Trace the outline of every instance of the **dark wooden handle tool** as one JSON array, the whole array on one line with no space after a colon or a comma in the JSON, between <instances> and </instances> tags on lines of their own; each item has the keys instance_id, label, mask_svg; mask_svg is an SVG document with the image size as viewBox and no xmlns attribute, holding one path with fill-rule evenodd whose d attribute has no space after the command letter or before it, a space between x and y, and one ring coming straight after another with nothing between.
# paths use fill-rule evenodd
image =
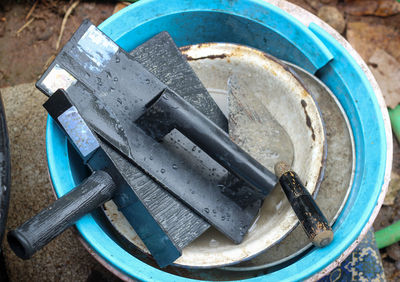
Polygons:
<instances>
[{"instance_id":1,"label":"dark wooden handle tool","mask_svg":"<svg viewBox=\"0 0 400 282\"><path fill-rule=\"evenodd\" d=\"M310 194L304 186L296 173L291 169L289 165L283 162L278 162L275 166L275 173L279 179L279 182L293 209L299 219L306 234L313 244L318 247L324 247L331 243L333 239L333 232L325 217Z\"/></svg>"},{"instance_id":2,"label":"dark wooden handle tool","mask_svg":"<svg viewBox=\"0 0 400 282\"><path fill-rule=\"evenodd\" d=\"M16 229L9 232L7 238L10 246L15 253L21 258L26 259L30 258L33 254L44 246L73 224L84 215L90 212L102 204L111 199L116 189L116 187L110 175L102 170L95 172L83 182L72 190L67 194L60 198L51 205L29 220Z\"/></svg>"}]
</instances>

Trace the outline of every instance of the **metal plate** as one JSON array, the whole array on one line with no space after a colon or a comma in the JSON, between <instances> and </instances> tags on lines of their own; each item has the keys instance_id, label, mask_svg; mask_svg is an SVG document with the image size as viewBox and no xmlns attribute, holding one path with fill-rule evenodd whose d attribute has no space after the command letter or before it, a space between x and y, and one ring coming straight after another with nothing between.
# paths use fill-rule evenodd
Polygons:
<instances>
[{"instance_id":1,"label":"metal plate","mask_svg":"<svg viewBox=\"0 0 400 282\"><path fill-rule=\"evenodd\" d=\"M286 62L298 74L305 84L306 88L312 93L318 104L322 114L325 125L327 140L328 152L326 164L325 175L316 198L317 203L332 226L343 209L351 189L353 181L355 164L353 135L346 115L338 100L327 86L326 86L317 78L311 74L297 66ZM250 260L234 266L225 268L226 270L239 271L245 271L262 269L286 263L296 258L312 246L302 229L301 226L297 226L288 236L279 243L258 256Z\"/></svg>"},{"instance_id":2,"label":"metal plate","mask_svg":"<svg viewBox=\"0 0 400 282\"><path fill-rule=\"evenodd\" d=\"M295 159L293 166L302 178L310 192L314 191L320 179L324 157L324 133L319 113L313 99L304 89L296 78L288 72L283 65L261 52L247 47L229 44L202 44L200 51L198 45L183 49L199 77L217 101L222 109L228 106L227 96L220 93L227 93L227 81L230 75L235 72L246 80L251 81L257 89L262 101L271 113L278 121L282 122L283 113L287 114L283 126L293 141L295 138ZM214 230L210 230L204 234L183 250L183 255L175 263L179 265L192 267L215 267L223 265L237 263L251 258L280 241L295 227L298 221L282 191L275 189L267 198L261 211L261 215L246 237L243 243L239 245L234 245L229 242L220 234ZM124 226L119 226L118 221L123 221L111 207L107 207L107 211L113 216L113 223L117 229L128 231ZM140 248L142 244L135 242L138 238L131 232L124 235ZM307 111L311 124L311 128L306 124L307 116L302 105L302 99L307 103ZM287 111L288 107L291 111L288 116ZM264 91L267 87L271 91ZM299 87L304 90L299 92ZM307 166L303 164L314 164ZM246 73L246 77L241 76Z\"/></svg>"}]
</instances>

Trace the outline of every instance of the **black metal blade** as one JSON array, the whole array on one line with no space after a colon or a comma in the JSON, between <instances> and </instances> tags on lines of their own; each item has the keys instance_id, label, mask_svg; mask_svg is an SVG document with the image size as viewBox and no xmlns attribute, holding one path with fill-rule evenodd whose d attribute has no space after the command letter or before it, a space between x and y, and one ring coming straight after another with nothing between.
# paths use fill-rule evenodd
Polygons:
<instances>
[{"instance_id":1,"label":"black metal blade","mask_svg":"<svg viewBox=\"0 0 400 282\"><path fill-rule=\"evenodd\" d=\"M96 131L110 141L111 131L115 132L115 126L119 124L123 129L130 148L130 153L126 156L171 192L186 203L210 223L234 241L240 243L257 214L259 202L245 210L221 193L219 185L227 172L204 153L195 148L195 155L192 151L194 145L182 135L176 132L167 135L160 144L147 135L132 122L145 111L145 105L160 93L166 86L92 25L87 25L75 34L69 44L65 46L53 64L53 68L57 65L91 88L98 100L90 105L83 106L83 98L87 98L88 93L69 97L88 123L96 125L96 115L105 115L103 108L107 107L107 118L110 122L107 128L102 127L102 132ZM114 148L119 148L120 143L113 139L110 143ZM70 83L67 88L67 93L74 88L74 84ZM96 46L95 42L102 42ZM42 80L46 83L46 77Z\"/></svg>"}]
</instances>

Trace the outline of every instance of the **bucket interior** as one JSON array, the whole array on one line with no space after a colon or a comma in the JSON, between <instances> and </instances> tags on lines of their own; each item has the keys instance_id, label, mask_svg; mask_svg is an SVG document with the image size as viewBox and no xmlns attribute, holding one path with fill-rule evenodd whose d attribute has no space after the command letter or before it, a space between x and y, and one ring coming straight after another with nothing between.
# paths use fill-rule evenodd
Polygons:
<instances>
[{"instance_id":1,"label":"bucket interior","mask_svg":"<svg viewBox=\"0 0 400 282\"><path fill-rule=\"evenodd\" d=\"M293 63L313 73L329 87L339 100L347 115L354 135L356 156L354 181L347 203L334 226L335 238L329 246L321 249L314 248L302 257L281 268L241 274L224 271L225 275L202 272L198 270L175 270L168 272L154 267L151 262L144 257L136 258L132 256L112 239L112 234L104 231L104 225L95 213L87 215L77 222L78 229L90 247L108 263L126 275L144 280L179 280L184 277L195 277L200 279L223 280L250 278L254 280L279 279L301 280L321 271L341 255L357 238L368 221L378 199L384 179L386 160L386 139L383 118L374 92L361 68L342 46L324 30L315 24L305 27L295 19L265 1L141 1L132 5L111 17L98 27L128 52L156 34L164 30L168 31L179 46L208 42L220 42L235 43L259 49L276 57ZM78 157L68 147L66 138L52 119L48 117L46 141L49 169L54 188L58 196L62 196L79 183L87 172Z\"/></svg>"}]
</instances>

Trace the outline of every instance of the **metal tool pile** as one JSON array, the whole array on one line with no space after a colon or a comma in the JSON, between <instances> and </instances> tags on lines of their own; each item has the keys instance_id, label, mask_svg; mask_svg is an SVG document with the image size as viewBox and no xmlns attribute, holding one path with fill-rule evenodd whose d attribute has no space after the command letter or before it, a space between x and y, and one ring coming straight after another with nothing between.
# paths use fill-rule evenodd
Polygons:
<instances>
[{"instance_id":1,"label":"metal tool pile","mask_svg":"<svg viewBox=\"0 0 400 282\"><path fill-rule=\"evenodd\" d=\"M8 237L11 247L20 257L28 258L81 217L110 199L114 201L161 267L171 264L181 255L182 249L206 231L211 225L238 245L254 221L263 200L278 182L278 178L231 141L227 133L227 120L208 93L166 32L160 33L128 54L88 21L84 21L37 83L37 87L49 98L44 107L68 137L70 141L92 173L85 181L38 215L10 233ZM287 166L280 166L276 168L279 180L295 210L299 214L306 231L312 240L320 230L331 232L329 226L293 172ZM322 236L316 244L326 245L326 236ZM315 222L323 222L319 227Z\"/></svg>"}]
</instances>

